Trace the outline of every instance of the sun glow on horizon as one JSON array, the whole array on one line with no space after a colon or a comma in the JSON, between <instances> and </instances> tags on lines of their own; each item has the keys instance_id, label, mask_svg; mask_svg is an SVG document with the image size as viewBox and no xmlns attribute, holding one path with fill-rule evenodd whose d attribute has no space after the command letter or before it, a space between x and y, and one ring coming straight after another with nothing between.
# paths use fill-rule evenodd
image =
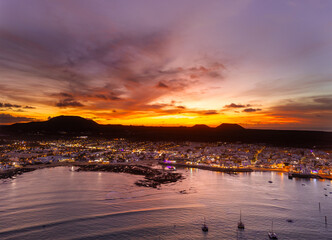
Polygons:
<instances>
[{"instance_id":1,"label":"sun glow on horizon","mask_svg":"<svg viewBox=\"0 0 332 240\"><path fill-rule=\"evenodd\" d=\"M332 88L331 79L332 45L328 43L332 36L330 29L332 3L311 1L299 4L287 1L249 1L244 3L235 1L214 1L209 4L194 0L188 5L187 1L168 2L154 1L132 1L130 9L126 1L79 2L75 1L65 4L54 1L34 0L34 8L23 8L20 0L3 1L0 10L0 125L42 120L61 115L74 115L92 119L103 124L143 125L148 126L191 126L201 123L213 127L225 123L236 123L245 127L256 128L319 130L332 131Z\"/></svg>"}]
</instances>

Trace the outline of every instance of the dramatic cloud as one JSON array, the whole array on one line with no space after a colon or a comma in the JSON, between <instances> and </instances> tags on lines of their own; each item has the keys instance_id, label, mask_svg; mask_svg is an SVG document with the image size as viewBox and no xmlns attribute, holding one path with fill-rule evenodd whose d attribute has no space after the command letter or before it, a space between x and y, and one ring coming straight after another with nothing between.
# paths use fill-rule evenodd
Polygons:
<instances>
[{"instance_id":1,"label":"dramatic cloud","mask_svg":"<svg viewBox=\"0 0 332 240\"><path fill-rule=\"evenodd\" d=\"M57 103L56 102L56 106L61 108L72 107L80 107L84 106L83 104L77 101L72 98L68 98L61 100Z\"/></svg>"},{"instance_id":2,"label":"dramatic cloud","mask_svg":"<svg viewBox=\"0 0 332 240\"><path fill-rule=\"evenodd\" d=\"M332 96L328 96L326 97L314 97L313 100L314 102L319 103L319 106L324 106L324 110L328 110L332 111Z\"/></svg>"},{"instance_id":3,"label":"dramatic cloud","mask_svg":"<svg viewBox=\"0 0 332 240\"><path fill-rule=\"evenodd\" d=\"M29 106L23 106L15 104L7 103L1 103L0 101L0 109L14 109L16 111L24 111L21 109L35 109L35 107Z\"/></svg>"},{"instance_id":4,"label":"dramatic cloud","mask_svg":"<svg viewBox=\"0 0 332 240\"><path fill-rule=\"evenodd\" d=\"M317 114L320 113L332 113L332 96L326 96L320 97L314 96L312 97L307 97L289 100L284 100L284 104L272 107L273 111L280 112L288 112L289 114L296 113L310 114L313 113Z\"/></svg>"},{"instance_id":5,"label":"dramatic cloud","mask_svg":"<svg viewBox=\"0 0 332 240\"><path fill-rule=\"evenodd\" d=\"M298 115L306 113L308 107L321 108L314 114L325 118L331 90L332 70L330 66L332 59L331 31L325 29L330 29L332 2L305 1L300 8L285 1L212 1L207 4L199 0L163 1L87 1L52 1L34 0L28 3L33 7L24 7L19 0L9 0L0 2L0 102L0 110L7 115L24 110L25 117L44 118L58 114L79 115L91 118L98 117L98 121L107 123L148 124L168 124L168 118L175 125L189 124L188 119L216 126L222 121L239 122L243 116L247 119L265 115L265 119L254 119L257 124L265 121L276 122L281 116L288 117L287 107ZM297 99L311 96L316 96L302 105ZM320 120L322 130L328 128L330 124ZM285 103L283 99L295 99L293 103ZM252 111L260 114L246 114ZM290 114L289 121L295 121ZM264 105L264 111L259 108Z\"/></svg>"},{"instance_id":6,"label":"dramatic cloud","mask_svg":"<svg viewBox=\"0 0 332 240\"><path fill-rule=\"evenodd\" d=\"M0 108L21 108L21 106L19 105L7 103L0 103Z\"/></svg>"},{"instance_id":7,"label":"dramatic cloud","mask_svg":"<svg viewBox=\"0 0 332 240\"><path fill-rule=\"evenodd\" d=\"M247 112L247 113L260 111L263 109L256 108L258 109L251 108L247 108L243 110L243 112Z\"/></svg>"},{"instance_id":8,"label":"dramatic cloud","mask_svg":"<svg viewBox=\"0 0 332 240\"><path fill-rule=\"evenodd\" d=\"M245 105L232 103L228 105L223 106L225 107L223 108L241 108L250 107L250 104Z\"/></svg>"},{"instance_id":9,"label":"dramatic cloud","mask_svg":"<svg viewBox=\"0 0 332 240\"><path fill-rule=\"evenodd\" d=\"M37 109L35 107L29 106L25 106L22 108L27 109Z\"/></svg>"},{"instance_id":10,"label":"dramatic cloud","mask_svg":"<svg viewBox=\"0 0 332 240\"><path fill-rule=\"evenodd\" d=\"M157 86L159 88L168 88L168 85L164 84L166 83L160 82L159 82Z\"/></svg>"},{"instance_id":11,"label":"dramatic cloud","mask_svg":"<svg viewBox=\"0 0 332 240\"><path fill-rule=\"evenodd\" d=\"M206 115L214 115L219 113L215 110L209 110L204 113Z\"/></svg>"},{"instance_id":12,"label":"dramatic cloud","mask_svg":"<svg viewBox=\"0 0 332 240\"><path fill-rule=\"evenodd\" d=\"M294 123L291 128L302 129L307 129L316 130L321 129L321 126L326 126L324 130L332 130L331 120L332 118L332 95L326 95L324 96L320 96L304 97L296 99L285 100L279 105L274 106L269 110L268 114L275 117L279 118L281 121L285 119L291 119Z\"/></svg>"},{"instance_id":13,"label":"dramatic cloud","mask_svg":"<svg viewBox=\"0 0 332 240\"><path fill-rule=\"evenodd\" d=\"M118 100L122 99L118 96L117 95L116 93L110 92L106 94L96 94L93 96L91 97L93 97L105 100L111 100L116 101L114 100ZM90 97L89 95L88 97Z\"/></svg>"},{"instance_id":14,"label":"dramatic cloud","mask_svg":"<svg viewBox=\"0 0 332 240\"><path fill-rule=\"evenodd\" d=\"M25 122L35 120L32 118L23 117L13 116L9 114L2 114L4 113L0 114L0 124L5 124L21 122Z\"/></svg>"}]
</instances>

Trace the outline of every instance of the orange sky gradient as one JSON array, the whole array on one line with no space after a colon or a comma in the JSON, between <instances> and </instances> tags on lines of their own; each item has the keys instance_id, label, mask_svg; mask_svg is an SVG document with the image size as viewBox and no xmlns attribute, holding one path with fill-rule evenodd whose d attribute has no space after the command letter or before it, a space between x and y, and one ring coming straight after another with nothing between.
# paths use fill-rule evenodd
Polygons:
<instances>
[{"instance_id":1,"label":"orange sky gradient","mask_svg":"<svg viewBox=\"0 0 332 240\"><path fill-rule=\"evenodd\" d=\"M28 0L23 5L20 0L0 1L0 124L12 124L18 122L41 121L60 115L75 115L92 119L101 124L143 125L156 126L192 126L196 124L205 124L212 127L225 123L236 123L247 128L315 130L332 131L332 19L332 1L207 1L160 1L50 1Z\"/></svg>"}]
</instances>

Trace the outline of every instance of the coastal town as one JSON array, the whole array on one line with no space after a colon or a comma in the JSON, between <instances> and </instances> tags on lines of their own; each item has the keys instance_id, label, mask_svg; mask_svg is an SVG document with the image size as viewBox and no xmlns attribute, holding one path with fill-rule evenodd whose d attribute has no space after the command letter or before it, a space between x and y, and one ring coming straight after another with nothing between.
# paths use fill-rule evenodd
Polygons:
<instances>
[{"instance_id":1,"label":"coastal town","mask_svg":"<svg viewBox=\"0 0 332 240\"><path fill-rule=\"evenodd\" d=\"M15 169L20 169L27 166L46 166L52 164L64 164L68 163L77 164L96 164L100 165L123 164L134 164L149 165L160 163L164 165L187 167L193 167L227 172L254 171L279 171L311 177L327 178L332 179L332 162L331 151L315 149L280 147L267 146L263 144L252 144L217 142L212 143L200 142L157 142L143 141L135 142L124 139L100 140L102 139L90 139L84 136L75 139L67 140L32 141L4 140L0 146L1 151L0 160L0 172L2 173Z\"/></svg>"}]
</instances>

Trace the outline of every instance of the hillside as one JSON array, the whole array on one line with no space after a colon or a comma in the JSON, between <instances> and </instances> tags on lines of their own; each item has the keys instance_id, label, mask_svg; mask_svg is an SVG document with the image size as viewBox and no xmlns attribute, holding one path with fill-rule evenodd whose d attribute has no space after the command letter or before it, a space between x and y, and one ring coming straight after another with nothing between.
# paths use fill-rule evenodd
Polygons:
<instances>
[{"instance_id":1,"label":"hillside","mask_svg":"<svg viewBox=\"0 0 332 240\"><path fill-rule=\"evenodd\" d=\"M102 125L91 120L76 116L59 116L43 122L19 123L8 126L2 126L0 129L2 134L7 134L7 136L12 136L24 138L33 137L45 138L54 137L71 137L81 135L87 135L92 137L119 138L126 138L134 140L142 140L165 141L169 140L176 141L219 141L253 143L266 143L281 146L316 147L332 148L332 133L328 132L312 131L267 130L246 129L239 125L235 124L230 124L224 123L215 128L212 128L205 125L196 125L192 127L159 127L137 126L111 125Z\"/></svg>"}]
</instances>

